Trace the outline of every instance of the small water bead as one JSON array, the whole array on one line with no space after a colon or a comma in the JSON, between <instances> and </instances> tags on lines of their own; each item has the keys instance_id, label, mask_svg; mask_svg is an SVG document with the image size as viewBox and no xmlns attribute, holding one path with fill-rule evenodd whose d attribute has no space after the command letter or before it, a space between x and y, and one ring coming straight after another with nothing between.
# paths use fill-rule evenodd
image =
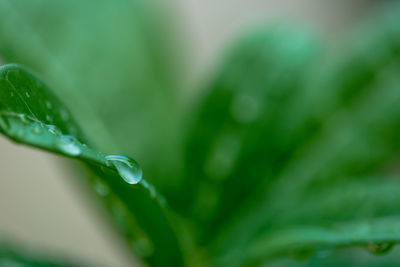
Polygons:
<instances>
[{"instance_id":1,"label":"small water bead","mask_svg":"<svg viewBox=\"0 0 400 267\"><path fill-rule=\"evenodd\" d=\"M260 99L253 95L243 94L239 94L235 95L232 101L231 108L231 113L234 119L239 122L242 123L248 123L254 121L259 115L261 111L261 106Z\"/></svg>"},{"instance_id":2,"label":"small water bead","mask_svg":"<svg viewBox=\"0 0 400 267\"><path fill-rule=\"evenodd\" d=\"M109 194L109 190L108 186L103 183L99 181L96 181L93 185L93 187L98 194L103 197L107 196Z\"/></svg>"},{"instance_id":3,"label":"small water bead","mask_svg":"<svg viewBox=\"0 0 400 267\"><path fill-rule=\"evenodd\" d=\"M70 125L69 128L70 133L73 135L77 135L78 133L78 131L76 127L72 125Z\"/></svg>"},{"instance_id":4,"label":"small water bead","mask_svg":"<svg viewBox=\"0 0 400 267\"><path fill-rule=\"evenodd\" d=\"M60 113L62 120L66 121L69 120L69 116L70 118L68 111L62 108L60 111Z\"/></svg>"},{"instance_id":5,"label":"small water bead","mask_svg":"<svg viewBox=\"0 0 400 267\"><path fill-rule=\"evenodd\" d=\"M214 178L218 180L222 180L226 178L231 172L240 150L241 144L240 139L238 135L233 133L223 133L217 140L208 157L205 163L204 167L207 174Z\"/></svg>"},{"instance_id":6,"label":"small water bead","mask_svg":"<svg viewBox=\"0 0 400 267\"><path fill-rule=\"evenodd\" d=\"M29 121L28 117L24 114L18 114L18 118L23 122L21 123L28 124L29 124L30 121Z\"/></svg>"},{"instance_id":7,"label":"small water bead","mask_svg":"<svg viewBox=\"0 0 400 267\"><path fill-rule=\"evenodd\" d=\"M142 182L143 187L147 189L149 191L150 195L152 198L156 198L157 196L157 194L155 188L146 181L144 179Z\"/></svg>"},{"instance_id":8,"label":"small water bead","mask_svg":"<svg viewBox=\"0 0 400 267\"><path fill-rule=\"evenodd\" d=\"M36 123L33 123L32 126L31 130L32 132L33 133L38 135L42 133L43 131L43 127L40 125Z\"/></svg>"},{"instance_id":9,"label":"small water bead","mask_svg":"<svg viewBox=\"0 0 400 267\"><path fill-rule=\"evenodd\" d=\"M52 108L52 105L50 101L46 101L45 103L47 108L50 109Z\"/></svg>"},{"instance_id":10,"label":"small water bead","mask_svg":"<svg viewBox=\"0 0 400 267\"><path fill-rule=\"evenodd\" d=\"M13 129L13 131L16 137L18 137L20 139L24 139L26 136L27 132L25 127L22 127L18 126L16 127L12 127Z\"/></svg>"},{"instance_id":11,"label":"small water bead","mask_svg":"<svg viewBox=\"0 0 400 267\"><path fill-rule=\"evenodd\" d=\"M325 258L329 257L332 253L332 250L326 249L320 249L322 250L318 250L316 253L316 255L317 257L322 259Z\"/></svg>"},{"instance_id":12,"label":"small water bead","mask_svg":"<svg viewBox=\"0 0 400 267\"><path fill-rule=\"evenodd\" d=\"M25 92L26 97L29 98L30 98L30 94L27 92Z\"/></svg>"},{"instance_id":13,"label":"small water bead","mask_svg":"<svg viewBox=\"0 0 400 267\"><path fill-rule=\"evenodd\" d=\"M57 126L53 125L48 125L46 126L47 128L50 133L58 136L62 135L61 131L60 130Z\"/></svg>"},{"instance_id":14,"label":"small water bead","mask_svg":"<svg viewBox=\"0 0 400 267\"><path fill-rule=\"evenodd\" d=\"M60 141L58 142L57 146L60 150L66 154L73 156L77 156L80 155L81 151L81 145L77 139L73 136L67 135L63 135L60 137Z\"/></svg>"},{"instance_id":15,"label":"small water bead","mask_svg":"<svg viewBox=\"0 0 400 267\"><path fill-rule=\"evenodd\" d=\"M123 179L123 180L129 184L136 184L140 182L142 178L142 170L139 164L134 160L126 156L118 155L108 155L104 157L107 159L108 163L109 162L116 168L119 174Z\"/></svg>"},{"instance_id":16,"label":"small water bead","mask_svg":"<svg viewBox=\"0 0 400 267\"><path fill-rule=\"evenodd\" d=\"M145 258L151 256L154 252L154 246L151 241L147 238L139 238L141 239L134 240L132 246L133 246L133 250L141 257Z\"/></svg>"},{"instance_id":17,"label":"small water bead","mask_svg":"<svg viewBox=\"0 0 400 267\"><path fill-rule=\"evenodd\" d=\"M381 242L377 243L368 243L367 246L366 245L368 251L374 254L380 254L380 255L388 253L391 251L395 244L394 242Z\"/></svg>"}]
</instances>

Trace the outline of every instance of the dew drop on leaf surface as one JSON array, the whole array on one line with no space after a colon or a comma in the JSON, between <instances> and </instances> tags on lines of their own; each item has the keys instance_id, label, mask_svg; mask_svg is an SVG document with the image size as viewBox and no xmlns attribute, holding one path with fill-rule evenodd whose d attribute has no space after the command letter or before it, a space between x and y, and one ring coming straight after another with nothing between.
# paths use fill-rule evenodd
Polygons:
<instances>
[{"instance_id":1,"label":"dew drop on leaf surface","mask_svg":"<svg viewBox=\"0 0 400 267\"><path fill-rule=\"evenodd\" d=\"M45 103L47 108L50 109L52 108L52 106L51 102L47 101Z\"/></svg>"},{"instance_id":2,"label":"dew drop on leaf surface","mask_svg":"<svg viewBox=\"0 0 400 267\"><path fill-rule=\"evenodd\" d=\"M57 126L51 125L47 125L48 131L53 134L56 135L62 135L61 132Z\"/></svg>"},{"instance_id":3,"label":"dew drop on leaf surface","mask_svg":"<svg viewBox=\"0 0 400 267\"><path fill-rule=\"evenodd\" d=\"M43 131L42 127L36 123L33 124L31 129L32 133L37 134L41 134Z\"/></svg>"},{"instance_id":4,"label":"dew drop on leaf surface","mask_svg":"<svg viewBox=\"0 0 400 267\"><path fill-rule=\"evenodd\" d=\"M65 121L69 120L69 115L68 111L64 110L66 109L61 109L60 112L61 118Z\"/></svg>"},{"instance_id":5,"label":"dew drop on leaf surface","mask_svg":"<svg viewBox=\"0 0 400 267\"><path fill-rule=\"evenodd\" d=\"M369 251L374 254L378 255L380 254L382 255L387 253L390 252L394 245L394 243L392 242L384 242L380 243L368 243L367 246L368 251Z\"/></svg>"},{"instance_id":6,"label":"dew drop on leaf surface","mask_svg":"<svg viewBox=\"0 0 400 267\"><path fill-rule=\"evenodd\" d=\"M103 183L99 181L96 181L93 185L93 187L98 194L103 197L107 196L109 193L109 188Z\"/></svg>"},{"instance_id":7,"label":"dew drop on leaf surface","mask_svg":"<svg viewBox=\"0 0 400 267\"><path fill-rule=\"evenodd\" d=\"M129 184L136 184L140 182L142 178L142 170L139 164L134 160L126 156L118 155L107 155L106 158L117 170L119 174L123 179L123 180Z\"/></svg>"},{"instance_id":8,"label":"dew drop on leaf surface","mask_svg":"<svg viewBox=\"0 0 400 267\"><path fill-rule=\"evenodd\" d=\"M72 156L78 156L81 152L81 144L77 141L75 137L69 135L65 135L60 137L61 138L58 145L59 149L65 153Z\"/></svg>"},{"instance_id":9,"label":"dew drop on leaf surface","mask_svg":"<svg viewBox=\"0 0 400 267\"><path fill-rule=\"evenodd\" d=\"M26 115L24 114L18 114L19 119L20 117L21 122L25 124L29 124L29 120L28 120Z\"/></svg>"}]
</instances>

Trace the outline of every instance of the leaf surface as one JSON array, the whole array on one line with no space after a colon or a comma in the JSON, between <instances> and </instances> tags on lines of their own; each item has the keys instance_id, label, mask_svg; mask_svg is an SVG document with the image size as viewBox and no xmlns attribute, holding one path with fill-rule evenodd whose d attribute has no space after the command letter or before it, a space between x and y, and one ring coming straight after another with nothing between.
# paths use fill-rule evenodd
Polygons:
<instances>
[{"instance_id":1,"label":"leaf surface","mask_svg":"<svg viewBox=\"0 0 400 267\"><path fill-rule=\"evenodd\" d=\"M340 247L357 246L364 246L373 253L378 254L388 253L395 244L400 242L400 233L399 218L384 218L339 224L329 228L310 226L306 226L283 230L279 230L269 235L262 235L255 240L255 242L250 245L245 253L249 260L261 261L269 258L278 257L283 255L288 256L308 252L313 253L318 250L329 249Z\"/></svg>"},{"instance_id":2,"label":"leaf surface","mask_svg":"<svg viewBox=\"0 0 400 267\"><path fill-rule=\"evenodd\" d=\"M170 220L171 216L165 201L146 180L139 177L131 184L124 182L133 176L140 176L135 161L131 159L128 165L113 161L103 154L90 148L89 142L81 133L68 110L41 81L23 67L13 64L0 66L0 132L17 142L43 149L68 157L77 159L85 163L96 175L92 180L95 191L104 199L121 231L134 251L141 257L155 266L178 266L182 265L181 250L173 227Z\"/></svg>"}]
</instances>

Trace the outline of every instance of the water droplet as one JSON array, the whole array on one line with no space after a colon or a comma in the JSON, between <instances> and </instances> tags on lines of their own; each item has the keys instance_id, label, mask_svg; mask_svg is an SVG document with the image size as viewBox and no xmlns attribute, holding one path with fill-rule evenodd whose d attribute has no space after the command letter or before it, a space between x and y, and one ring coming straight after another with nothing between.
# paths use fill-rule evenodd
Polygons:
<instances>
[{"instance_id":1,"label":"water droplet","mask_svg":"<svg viewBox=\"0 0 400 267\"><path fill-rule=\"evenodd\" d=\"M46 120L49 121L51 121L51 119L50 115L47 114L46 116Z\"/></svg>"},{"instance_id":2,"label":"water droplet","mask_svg":"<svg viewBox=\"0 0 400 267\"><path fill-rule=\"evenodd\" d=\"M65 153L72 156L78 156L81 152L80 144L78 140L73 136L67 135L63 136L61 136L61 139L59 143L58 144L58 148Z\"/></svg>"},{"instance_id":3,"label":"water droplet","mask_svg":"<svg viewBox=\"0 0 400 267\"><path fill-rule=\"evenodd\" d=\"M147 189L149 191L150 195L152 198L156 198L157 196L156 190L155 189L152 185L147 182L148 181L143 180L142 183L143 187Z\"/></svg>"},{"instance_id":4,"label":"water droplet","mask_svg":"<svg viewBox=\"0 0 400 267\"><path fill-rule=\"evenodd\" d=\"M332 250L326 249L322 249L318 251L317 250L316 256L320 258L325 258L329 257L332 253Z\"/></svg>"},{"instance_id":5,"label":"water droplet","mask_svg":"<svg viewBox=\"0 0 400 267\"><path fill-rule=\"evenodd\" d=\"M109 188L103 183L99 181L96 181L93 185L93 186L95 190L99 195L103 197L107 195L108 195L109 191Z\"/></svg>"},{"instance_id":6,"label":"water droplet","mask_svg":"<svg viewBox=\"0 0 400 267\"><path fill-rule=\"evenodd\" d=\"M21 123L28 124L29 122L29 121L26 115L24 114L18 114L19 119L23 122Z\"/></svg>"},{"instance_id":7,"label":"water droplet","mask_svg":"<svg viewBox=\"0 0 400 267\"><path fill-rule=\"evenodd\" d=\"M106 158L117 170L119 174L124 180L126 182L130 184L136 184L140 182L142 178L142 170L139 164L134 160L128 157L120 155L107 155Z\"/></svg>"},{"instance_id":8,"label":"water droplet","mask_svg":"<svg viewBox=\"0 0 400 267\"><path fill-rule=\"evenodd\" d=\"M394 242L386 242L372 243L372 242L367 244L367 250L374 254L381 254L379 255L385 254L391 251L395 244Z\"/></svg>"},{"instance_id":9,"label":"water droplet","mask_svg":"<svg viewBox=\"0 0 400 267\"><path fill-rule=\"evenodd\" d=\"M60 110L60 113L62 120L66 121L69 120L69 115L68 111L63 108Z\"/></svg>"},{"instance_id":10,"label":"water droplet","mask_svg":"<svg viewBox=\"0 0 400 267\"><path fill-rule=\"evenodd\" d=\"M152 243L149 239L145 238L141 238L134 241L133 240L133 245L132 245L135 252L141 257L145 258L151 256L154 252L154 247Z\"/></svg>"},{"instance_id":11,"label":"water droplet","mask_svg":"<svg viewBox=\"0 0 400 267\"><path fill-rule=\"evenodd\" d=\"M231 133L223 133L216 141L216 143L212 150L206 162L204 167L207 174L216 179L222 180L228 176L231 172L240 151L241 143L238 135Z\"/></svg>"},{"instance_id":12,"label":"water droplet","mask_svg":"<svg viewBox=\"0 0 400 267\"><path fill-rule=\"evenodd\" d=\"M10 95L13 96L14 96L14 92L11 92Z\"/></svg>"},{"instance_id":13,"label":"water droplet","mask_svg":"<svg viewBox=\"0 0 400 267\"><path fill-rule=\"evenodd\" d=\"M47 108L50 109L52 108L52 105L50 101L46 101L45 103Z\"/></svg>"},{"instance_id":14,"label":"water droplet","mask_svg":"<svg viewBox=\"0 0 400 267\"><path fill-rule=\"evenodd\" d=\"M25 138L26 134L26 131L24 127L16 127L15 132L16 137L17 137L21 139Z\"/></svg>"},{"instance_id":15,"label":"water droplet","mask_svg":"<svg viewBox=\"0 0 400 267\"><path fill-rule=\"evenodd\" d=\"M30 98L30 94L27 92L25 92L26 97L29 98Z\"/></svg>"},{"instance_id":16,"label":"water droplet","mask_svg":"<svg viewBox=\"0 0 400 267\"><path fill-rule=\"evenodd\" d=\"M259 99L254 96L249 95L245 94L238 94L233 98L231 108L231 113L234 119L241 123L248 123L256 119L260 113L261 109L261 107Z\"/></svg>"},{"instance_id":17,"label":"water droplet","mask_svg":"<svg viewBox=\"0 0 400 267\"><path fill-rule=\"evenodd\" d=\"M78 135L78 131L76 127L74 125L70 125L69 128L70 133L73 135Z\"/></svg>"},{"instance_id":18,"label":"water droplet","mask_svg":"<svg viewBox=\"0 0 400 267\"><path fill-rule=\"evenodd\" d=\"M52 134L59 136L63 134L61 132L60 130L57 126L53 125L47 125L48 131Z\"/></svg>"},{"instance_id":19,"label":"water droplet","mask_svg":"<svg viewBox=\"0 0 400 267\"><path fill-rule=\"evenodd\" d=\"M38 124L37 123L33 123L31 130L32 132L33 133L38 135L42 133L43 132L43 128Z\"/></svg>"}]
</instances>

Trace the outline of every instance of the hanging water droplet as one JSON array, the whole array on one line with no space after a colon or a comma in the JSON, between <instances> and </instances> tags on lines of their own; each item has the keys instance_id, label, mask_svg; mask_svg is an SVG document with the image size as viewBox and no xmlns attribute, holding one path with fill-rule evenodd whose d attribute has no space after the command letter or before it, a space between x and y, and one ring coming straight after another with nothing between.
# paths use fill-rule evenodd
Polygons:
<instances>
[{"instance_id":1,"label":"hanging water droplet","mask_svg":"<svg viewBox=\"0 0 400 267\"><path fill-rule=\"evenodd\" d=\"M67 135L63 136L61 136L60 140L57 146L58 146L59 149L65 153L72 156L78 156L81 152L80 144L78 140L73 136Z\"/></svg>"},{"instance_id":2,"label":"hanging water droplet","mask_svg":"<svg viewBox=\"0 0 400 267\"><path fill-rule=\"evenodd\" d=\"M123 179L126 182L130 184L136 184L140 182L142 178L142 170L139 164L134 160L128 157L120 155L108 155L104 157L117 169L117 170L119 174Z\"/></svg>"},{"instance_id":3,"label":"hanging water droplet","mask_svg":"<svg viewBox=\"0 0 400 267\"><path fill-rule=\"evenodd\" d=\"M368 251L374 254L381 254L379 255L385 254L391 251L395 244L394 242L386 242L372 243L368 243L367 246L366 245Z\"/></svg>"},{"instance_id":4,"label":"hanging water droplet","mask_svg":"<svg viewBox=\"0 0 400 267\"><path fill-rule=\"evenodd\" d=\"M46 101L45 103L47 108L50 109L52 108L52 105L50 101Z\"/></svg>"},{"instance_id":5,"label":"hanging water droplet","mask_svg":"<svg viewBox=\"0 0 400 267\"><path fill-rule=\"evenodd\" d=\"M59 136L63 134L61 132L60 130L57 126L53 125L47 125L48 131L52 134Z\"/></svg>"},{"instance_id":6,"label":"hanging water droplet","mask_svg":"<svg viewBox=\"0 0 400 267\"><path fill-rule=\"evenodd\" d=\"M13 97L14 96L14 92L12 92L9 94Z\"/></svg>"},{"instance_id":7,"label":"hanging water droplet","mask_svg":"<svg viewBox=\"0 0 400 267\"><path fill-rule=\"evenodd\" d=\"M29 92L25 92L26 97L29 98L30 98L30 96Z\"/></svg>"},{"instance_id":8,"label":"hanging water droplet","mask_svg":"<svg viewBox=\"0 0 400 267\"><path fill-rule=\"evenodd\" d=\"M50 115L47 114L46 116L46 120L49 121L51 121L51 119Z\"/></svg>"}]
</instances>

